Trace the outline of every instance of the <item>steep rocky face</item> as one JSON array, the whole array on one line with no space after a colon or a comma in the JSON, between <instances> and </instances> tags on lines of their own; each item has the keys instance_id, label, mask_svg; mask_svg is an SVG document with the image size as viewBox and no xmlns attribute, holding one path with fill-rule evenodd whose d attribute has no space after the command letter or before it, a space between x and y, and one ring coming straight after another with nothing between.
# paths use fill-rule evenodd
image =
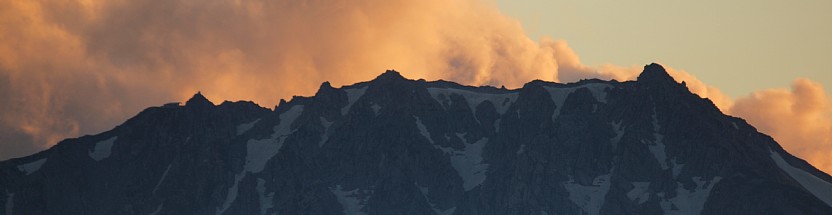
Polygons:
<instances>
[{"instance_id":1,"label":"steep rocky face","mask_svg":"<svg viewBox=\"0 0 832 215\"><path fill-rule=\"evenodd\" d=\"M408 80L391 70L371 81L335 89L325 82L314 97L296 97L270 111L249 102L225 102L217 107L198 93L183 106L173 104L150 108L112 130L97 135L65 140L49 150L27 157L0 162L0 207L8 214L596 214L832 214L832 177L784 151L777 143L740 119L724 115L708 100L695 96L683 84L676 83L659 64L650 64L636 81L623 82L590 80L567 84L533 81L518 89L510 90L487 87L471 87L443 81Z\"/></svg>"}]
</instances>

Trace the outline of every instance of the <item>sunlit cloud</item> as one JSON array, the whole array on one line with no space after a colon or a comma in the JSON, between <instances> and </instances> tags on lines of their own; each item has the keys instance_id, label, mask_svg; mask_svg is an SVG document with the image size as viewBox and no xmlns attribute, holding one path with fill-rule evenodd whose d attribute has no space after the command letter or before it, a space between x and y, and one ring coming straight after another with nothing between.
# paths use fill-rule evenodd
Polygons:
<instances>
[{"instance_id":1,"label":"sunlit cloud","mask_svg":"<svg viewBox=\"0 0 832 215\"><path fill-rule=\"evenodd\" d=\"M395 69L412 78L443 79L470 85L489 85L516 88L533 79L568 82L589 78L632 80L641 72L641 65L584 65L566 41L547 38L536 41L529 38L518 21L503 14L490 2L475 0L380 1L372 0L338 1L267 1L263 0L219 1L172 0L168 1L54 1L0 1L0 101L0 159L23 156L53 145L64 138L100 132L111 128L146 107L186 99L199 90L213 100L252 100L266 107L274 107L280 99L298 95L313 95L321 82L328 81L337 86L371 79L386 69ZM818 151L828 152L830 132L822 133L819 127L803 131L818 135L813 138L793 138L783 122L808 123L816 114L829 116L829 109L798 108L785 113L803 116L804 121L791 121L784 117L767 117L780 111L758 112L744 110L749 104L777 108L784 104L767 101L782 91L764 91L749 98L741 98L735 107L731 98L684 71L667 67L677 81L684 81L693 92L711 99L723 111L747 118L765 132L769 132L788 149L817 164L823 164ZM820 151L796 150L803 142L826 142ZM810 116L803 112L817 113Z\"/></svg>"},{"instance_id":2,"label":"sunlit cloud","mask_svg":"<svg viewBox=\"0 0 832 215\"><path fill-rule=\"evenodd\" d=\"M730 112L747 120L761 131L770 135L782 145L788 151L795 154L811 163L817 167L827 172L832 172L832 162L829 158L832 153L832 99L826 95L823 88L819 83L804 79L798 79L792 83L791 89L771 89L760 91L738 99Z\"/></svg>"},{"instance_id":3,"label":"sunlit cloud","mask_svg":"<svg viewBox=\"0 0 832 215\"><path fill-rule=\"evenodd\" d=\"M466 0L444 1L211 1L174 0L164 1L0 1L0 62L0 91L5 101L0 108L1 129L20 135L4 135L4 142L26 142L39 148L45 148L64 138L106 130L146 107L170 101L180 101L201 90L213 100L253 100L268 108L293 95L312 95L321 82L329 81L337 86L370 79L386 69L397 69L409 77L452 80L471 85L491 84L518 87L532 79L557 80L557 65L552 48L528 38L517 21L503 15L490 3ZM3 158L27 154L1 149Z\"/></svg>"}]
</instances>

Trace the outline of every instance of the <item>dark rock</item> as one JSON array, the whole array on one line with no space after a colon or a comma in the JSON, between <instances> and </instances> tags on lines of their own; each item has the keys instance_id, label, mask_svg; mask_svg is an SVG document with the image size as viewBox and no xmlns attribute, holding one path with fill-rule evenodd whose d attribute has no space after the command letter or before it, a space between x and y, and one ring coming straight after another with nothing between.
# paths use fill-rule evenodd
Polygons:
<instances>
[{"instance_id":1,"label":"dark rock","mask_svg":"<svg viewBox=\"0 0 832 215\"><path fill-rule=\"evenodd\" d=\"M832 177L784 151L775 141L740 119L722 114L709 100L700 98L673 80L659 64L650 64L635 82L588 80L567 84L533 81L518 89L463 86L449 81L412 81L391 70L371 81L335 89L326 81L313 97L294 97L289 101L281 100L272 112L252 102L224 102L217 106L198 93L183 105L173 104L149 108L108 132L64 140L52 148L27 157L0 162L0 213L11 214L440 214L661 214L665 213L746 214L832 214L829 197L811 193L819 189L832 189ZM789 173L797 170L821 181L821 187L811 187Z\"/></svg>"}]
</instances>

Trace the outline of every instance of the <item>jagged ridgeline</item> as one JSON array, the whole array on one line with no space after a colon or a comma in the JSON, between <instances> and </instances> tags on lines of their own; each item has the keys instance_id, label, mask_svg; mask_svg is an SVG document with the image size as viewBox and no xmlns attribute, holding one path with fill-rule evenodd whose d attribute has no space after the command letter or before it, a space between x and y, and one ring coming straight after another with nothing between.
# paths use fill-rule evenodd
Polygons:
<instances>
[{"instance_id":1,"label":"jagged ridgeline","mask_svg":"<svg viewBox=\"0 0 832 215\"><path fill-rule=\"evenodd\" d=\"M198 93L186 103L149 108L108 132L64 140L52 148L27 157L0 162L0 213L11 214L500 214L832 214L832 177L784 151L776 142L741 119L722 114L709 100L700 98L668 75L660 65L650 64L635 82L588 80L567 84L533 81L518 89L464 86L446 81L409 80L389 70L372 81L336 88L325 82L313 97L296 97L270 110L249 102L225 102L217 106Z\"/></svg>"}]
</instances>

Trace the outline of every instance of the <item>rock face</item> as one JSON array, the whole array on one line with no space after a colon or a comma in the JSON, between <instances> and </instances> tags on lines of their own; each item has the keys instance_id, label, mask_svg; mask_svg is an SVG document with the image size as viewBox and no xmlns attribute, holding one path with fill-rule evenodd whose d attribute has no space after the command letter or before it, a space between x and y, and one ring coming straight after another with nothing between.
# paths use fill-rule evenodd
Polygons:
<instances>
[{"instance_id":1,"label":"rock face","mask_svg":"<svg viewBox=\"0 0 832 215\"><path fill-rule=\"evenodd\" d=\"M567 84L534 81L517 90L465 86L443 81L407 80L394 71L387 71L374 80L336 89L325 82L314 97L296 97L270 110L249 102L226 102L216 106L198 93L183 106L172 104L149 108L112 130L96 135L64 140L52 148L27 157L0 162L0 213L11 214L604 214L832 214L832 177L784 151L777 143L742 120L722 114L709 100L700 98L672 79L659 64L650 64L636 81L625 82L590 80Z\"/></svg>"}]
</instances>

